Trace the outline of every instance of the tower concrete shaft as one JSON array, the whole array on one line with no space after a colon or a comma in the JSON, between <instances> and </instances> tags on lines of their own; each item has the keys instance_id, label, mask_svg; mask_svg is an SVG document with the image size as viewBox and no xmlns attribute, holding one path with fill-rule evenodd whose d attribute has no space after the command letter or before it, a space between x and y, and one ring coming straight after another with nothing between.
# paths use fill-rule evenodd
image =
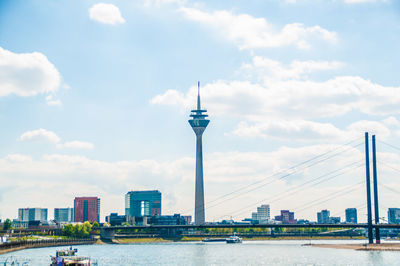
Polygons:
<instances>
[{"instance_id":1,"label":"tower concrete shaft","mask_svg":"<svg viewBox=\"0 0 400 266\"><path fill-rule=\"evenodd\" d=\"M202 136L210 120L205 119L208 115L204 114L208 111L206 110L202 110L200 103L200 95L199 91L198 91L197 104L197 109L190 111L193 113L189 116L193 118L188 121L196 135L196 166L195 189L195 212L194 219L196 225L200 225L205 223L204 191L203 168L202 143ZM198 83L198 90L200 89L200 83Z\"/></svg>"},{"instance_id":2,"label":"tower concrete shaft","mask_svg":"<svg viewBox=\"0 0 400 266\"><path fill-rule=\"evenodd\" d=\"M205 129L206 128L193 128L196 134L196 167L195 190L195 224L200 225L205 223L205 219L204 198L204 190L203 169L202 146L202 135Z\"/></svg>"}]
</instances>

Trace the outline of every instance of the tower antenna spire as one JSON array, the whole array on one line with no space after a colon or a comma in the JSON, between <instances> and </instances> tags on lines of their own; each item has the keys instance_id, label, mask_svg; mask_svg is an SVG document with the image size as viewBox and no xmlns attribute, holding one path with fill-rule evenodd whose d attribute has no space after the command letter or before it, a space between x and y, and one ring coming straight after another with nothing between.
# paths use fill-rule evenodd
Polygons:
<instances>
[{"instance_id":1,"label":"tower antenna spire","mask_svg":"<svg viewBox=\"0 0 400 266\"><path fill-rule=\"evenodd\" d=\"M198 90L197 105L197 109L200 110L201 110L200 97L200 81L198 81Z\"/></svg>"},{"instance_id":2,"label":"tower antenna spire","mask_svg":"<svg viewBox=\"0 0 400 266\"><path fill-rule=\"evenodd\" d=\"M209 116L206 114L207 110L202 110L200 103L200 83L198 80L198 91L197 106L197 110L192 110L190 115L191 119L188 121L193 130L196 135L196 166L195 189L195 225L201 225L205 223L204 191L203 170L202 136L210 120L205 118Z\"/></svg>"}]
</instances>

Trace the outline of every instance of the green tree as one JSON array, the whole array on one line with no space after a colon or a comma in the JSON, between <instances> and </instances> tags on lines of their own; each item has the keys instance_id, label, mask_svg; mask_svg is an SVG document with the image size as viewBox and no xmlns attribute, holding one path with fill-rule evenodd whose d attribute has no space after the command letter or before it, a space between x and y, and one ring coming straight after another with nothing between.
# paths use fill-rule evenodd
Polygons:
<instances>
[{"instance_id":1,"label":"green tree","mask_svg":"<svg viewBox=\"0 0 400 266\"><path fill-rule=\"evenodd\" d=\"M93 226L88 221L82 224L75 224L77 225L69 224L65 225L62 230L62 234L66 236L73 237L87 237L89 236Z\"/></svg>"},{"instance_id":2,"label":"green tree","mask_svg":"<svg viewBox=\"0 0 400 266\"><path fill-rule=\"evenodd\" d=\"M3 230L7 230L12 229L12 224L11 220L7 218L4 222L3 226Z\"/></svg>"},{"instance_id":3,"label":"green tree","mask_svg":"<svg viewBox=\"0 0 400 266\"><path fill-rule=\"evenodd\" d=\"M71 237L75 236L76 233L75 226L71 224L69 224L65 225L62 229L62 233L63 235Z\"/></svg>"}]
</instances>

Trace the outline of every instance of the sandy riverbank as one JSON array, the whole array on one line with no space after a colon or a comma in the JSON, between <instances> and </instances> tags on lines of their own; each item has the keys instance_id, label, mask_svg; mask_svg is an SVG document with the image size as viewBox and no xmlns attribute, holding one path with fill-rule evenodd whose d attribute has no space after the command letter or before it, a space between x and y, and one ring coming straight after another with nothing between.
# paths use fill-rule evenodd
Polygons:
<instances>
[{"instance_id":1,"label":"sandy riverbank","mask_svg":"<svg viewBox=\"0 0 400 266\"><path fill-rule=\"evenodd\" d=\"M381 244L311 244L310 246L314 247L325 248L344 249L348 249L364 251L400 251L400 243L385 243Z\"/></svg>"}]
</instances>

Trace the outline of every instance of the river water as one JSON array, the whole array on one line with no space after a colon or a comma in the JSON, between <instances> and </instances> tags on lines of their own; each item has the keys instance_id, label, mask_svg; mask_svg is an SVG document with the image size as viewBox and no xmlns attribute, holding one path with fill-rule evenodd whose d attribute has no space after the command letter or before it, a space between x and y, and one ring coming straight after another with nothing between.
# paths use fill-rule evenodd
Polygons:
<instances>
[{"instance_id":1,"label":"river water","mask_svg":"<svg viewBox=\"0 0 400 266\"><path fill-rule=\"evenodd\" d=\"M400 252L390 251L358 251L341 249L321 248L301 245L311 242L299 240L287 241L245 241L241 244L186 242L145 244L103 245L93 245L75 246L78 250L78 254L88 256L97 261L99 265L225 265L400 265ZM51 247L47 248L29 249L6 254L0 255L0 262L11 256L15 257L20 261L29 261L28 265L50 265L50 255L54 255L56 250L61 247ZM314 240L310 243L367 243L363 240Z\"/></svg>"}]
</instances>

